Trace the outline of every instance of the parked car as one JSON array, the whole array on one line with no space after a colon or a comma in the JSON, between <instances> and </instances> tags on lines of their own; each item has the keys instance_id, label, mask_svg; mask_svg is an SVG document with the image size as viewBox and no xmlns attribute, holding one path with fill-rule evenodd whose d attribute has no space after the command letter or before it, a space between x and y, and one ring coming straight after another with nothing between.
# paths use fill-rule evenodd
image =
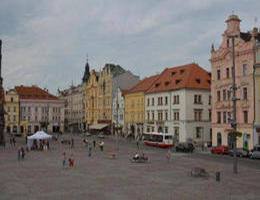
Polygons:
<instances>
[{"instance_id":1,"label":"parked car","mask_svg":"<svg viewBox=\"0 0 260 200\"><path fill-rule=\"evenodd\" d=\"M249 151L246 149L241 148L237 148L236 151L236 155L240 157L248 157ZM230 149L229 151L229 155L232 156L234 155L233 149Z\"/></svg>"},{"instance_id":2,"label":"parked car","mask_svg":"<svg viewBox=\"0 0 260 200\"><path fill-rule=\"evenodd\" d=\"M177 152L193 152L195 148L194 147L192 143L184 142L185 143L181 143L177 144L176 149Z\"/></svg>"},{"instance_id":3,"label":"parked car","mask_svg":"<svg viewBox=\"0 0 260 200\"><path fill-rule=\"evenodd\" d=\"M252 149L249 153L249 157L253 159L256 158L260 158L260 145L258 145L254 147L253 150Z\"/></svg>"},{"instance_id":4,"label":"parked car","mask_svg":"<svg viewBox=\"0 0 260 200\"><path fill-rule=\"evenodd\" d=\"M228 154L229 152L229 148L226 146L222 146L224 145L220 146L212 147L211 152L212 154L216 153L217 154Z\"/></svg>"}]
</instances>

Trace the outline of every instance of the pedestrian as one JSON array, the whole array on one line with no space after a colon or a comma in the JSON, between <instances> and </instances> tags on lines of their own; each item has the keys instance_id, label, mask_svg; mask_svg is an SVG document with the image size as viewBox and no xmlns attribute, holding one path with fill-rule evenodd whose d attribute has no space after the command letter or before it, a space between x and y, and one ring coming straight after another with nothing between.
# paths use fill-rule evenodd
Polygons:
<instances>
[{"instance_id":1,"label":"pedestrian","mask_svg":"<svg viewBox=\"0 0 260 200\"><path fill-rule=\"evenodd\" d=\"M63 154L63 159L62 163L63 169L65 168L66 164L66 153L64 151L63 153L62 156Z\"/></svg>"},{"instance_id":2,"label":"pedestrian","mask_svg":"<svg viewBox=\"0 0 260 200\"><path fill-rule=\"evenodd\" d=\"M73 154L71 154L69 160L69 166L72 167L74 166L74 163Z\"/></svg>"},{"instance_id":3,"label":"pedestrian","mask_svg":"<svg viewBox=\"0 0 260 200\"><path fill-rule=\"evenodd\" d=\"M49 143L48 139L46 143L47 149L48 151L49 149Z\"/></svg>"},{"instance_id":4,"label":"pedestrian","mask_svg":"<svg viewBox=\"0 0 260 200\"><path fill-rule=\"evenodd\" d=\"M25 156L25 151L23 147L21 147L21 157L23 161Z\"/></svg>"},{"instance_id":5,"label":"pedestrian","mask_svg":"<svg viewBox=\"0 0 260 200\"><path fill-rule=\"evenodd\" d=\"M171 152L169 147L167 154L167 159L169 164L170 162L172 153Z\"/></svg>"},{"instance_id":6,"label":"pedestrian","mask_svg":"<svg viewBox=\"0 0 260 200\"><path fill-rule=\"evenodd\" d=\"M88 156L91 157L91 153L92 149L90 142L88 145Z\"/></svg>"},{"instance_id":7,"label":"pedestrian","mask_svg":"<svg viewBox=\"0 0 260 200\"><path fill-rule=\"evenodd\" d=\"M207 142L205 142L204 147L204 151L208 151L207 150L208 145Z\"/></svg>"},{"instance_id":8,"label":"pedestrian","mask_svg":"<svg viewBox=\"0 0 260 200\"><path fill-rule=\"evenodd\" d=\"M102 150L103 152L104 146L104 142L102 140L99 144L101 152Z\"/></svg>"},{"instance_id":9,"label":"pedestrian","mask_svg":"<svg viewBox=\"0 0 260 200\"><path fill-rule=\"evenodd\" d=\"M13 144L13 138L11 136L9 142L10 140L10 145L12 148Z\"/></svg>"},{"instance_id":10,"label":"pedestrian","mask_svg":"<svg viewBox=\"0 0 260 200\"><path fill-rule=\"evenodd\" d=\"M21 158L21 152L20 147L17 152L17 157L19 162Z\"/></svg>"},{"instance_id":11,"label":"pedestrian","mask_svg":"<svg viewBox=\"0 0 260 200\"><path fill-rule=\"evenodd\" d=\"M16 141L14 136L13 138L13 144L15 148Z\"/></svg>"},{"instance_id":12,"label":"pedestrian","mask_svg":"<svg viewBox=\"0 0 260 200\"><path fill-rule=\"evenodd\" d=\"M71 138L71 148L74 148L74 140L75 139Z\"/></svg>"},{"instance_id":13,"label":"pedestrian","mask_svg":"<svg viewBox=\"0 0 260 200\"><path fill-rule=\"evenodd\" d=\"M93 146L95 150L96 143L95 138L93 141Z\"/></svg>"}]
</instances>

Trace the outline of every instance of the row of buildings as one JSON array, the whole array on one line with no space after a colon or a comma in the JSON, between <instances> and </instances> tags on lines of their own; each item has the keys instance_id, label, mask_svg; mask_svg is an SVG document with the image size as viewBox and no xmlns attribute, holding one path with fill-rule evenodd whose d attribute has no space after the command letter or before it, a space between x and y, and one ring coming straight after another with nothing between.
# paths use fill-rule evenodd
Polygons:
<instances>
[{"instance_id":1,"label":"row of buildings","mask_svg":"<svg viewBox=\"0 0 260 200\"><path fill-rule=\"evenodd\" d=\"M136 75L118 65L107 64L99 71L91 70L87 61L82 83L64 90L58 90L57 97L51 95L46 91L38 88L36 93L35 87L28 87L20 86L6 92L6 102L7 120L6 130L11 132L20 131L35 131L41 126L48 124L48 130L55 132L56 130L77 132L88 131L108 131L112 133L118 132L125 136L131 135L136 137L145 132L154 132L171 133L175 141L185 141L190 140L203 143L212 141L212 145L232 145L228 133L231 129L230 123L233 118L232 100L233 96L232 89L232 81L235 71L237 100L237 130L242 132L242 136L238 141L238 146L250 149L255 145L260 143L260 118L259 114L260 75L260 35L257 28L247 32L240 32L240 19L235 15L230 15L226 21L227 25L226 29L222 35L222 42L217 50L212 44L210 61L211 65L211 73L205 70L196 63L167 68L160 73L140 80ZM236 35L234 47L235 51L235 70L233 70L232 42L229 36ZM32 103L30 95L33 95L34 102Z\"/></svg>"}]
</instances>

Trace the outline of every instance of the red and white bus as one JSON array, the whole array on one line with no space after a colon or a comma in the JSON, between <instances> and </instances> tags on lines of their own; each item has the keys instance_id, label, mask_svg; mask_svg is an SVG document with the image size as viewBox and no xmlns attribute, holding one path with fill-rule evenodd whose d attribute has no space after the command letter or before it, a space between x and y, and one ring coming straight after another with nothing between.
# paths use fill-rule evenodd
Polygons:
<instances>
[{"instance_id":1,"label":"red and white bus","mask_svg":"<svg viewBox=\"0 0 260 200\"><path fill-rule=\"evenodd\" d=\"M165 133L151 132L149 133L145 133L143 134L144 138L143 137L144 144L150 146L167 147L172 147L173 145L173 136L171 134Z\"/></svg>"}]
</instances>

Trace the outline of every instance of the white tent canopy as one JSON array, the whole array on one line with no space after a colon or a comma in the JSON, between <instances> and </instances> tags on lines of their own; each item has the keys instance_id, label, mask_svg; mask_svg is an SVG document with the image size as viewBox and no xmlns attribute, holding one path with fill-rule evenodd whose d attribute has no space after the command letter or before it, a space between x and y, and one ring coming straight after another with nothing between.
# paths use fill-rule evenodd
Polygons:
<instances>
[{"instance_id":1,"label":"white tent canopy","mask_svg":"<svg viewBox=\"0 0 260 200\"><path fill-rule=\"evenodd\" d=\"M31 136L29 136L27 137L28 141L28 147L31 148L33 144L33 140L42 140L51 139L52 137L52 136L48 134L43 131L37 131L36 133Z\"/></svg>"}]
</instances>

